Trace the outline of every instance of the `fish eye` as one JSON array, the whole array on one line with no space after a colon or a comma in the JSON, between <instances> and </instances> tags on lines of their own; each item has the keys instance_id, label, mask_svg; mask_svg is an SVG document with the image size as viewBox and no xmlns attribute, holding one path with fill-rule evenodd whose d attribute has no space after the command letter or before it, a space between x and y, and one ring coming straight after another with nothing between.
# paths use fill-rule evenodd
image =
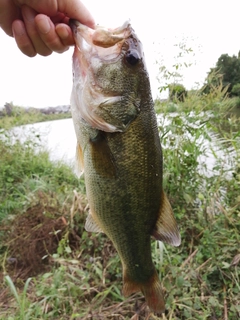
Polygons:
<instances>
[{"instance_id":1,"label":"fish eye","mask_svg":"<svg viewBox=\"0 0 240 320\"><path fill-rule=\"evenodd\" d=\"M135 50L130 50L128 51L127 52L125 58L128 63L129 64L133 66L134 66L139 62L140 58L139 53Z\"/></svg>"}]
</instances>

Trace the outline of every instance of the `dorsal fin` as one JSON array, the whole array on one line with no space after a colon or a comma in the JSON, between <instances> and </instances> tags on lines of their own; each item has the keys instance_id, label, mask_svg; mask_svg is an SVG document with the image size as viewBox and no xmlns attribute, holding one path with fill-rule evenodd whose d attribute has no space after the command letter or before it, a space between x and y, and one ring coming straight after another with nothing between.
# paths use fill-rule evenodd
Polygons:
<instances>
[{"instance_id":1,"label":"dorsal fin","mask_svg":"<svg viewBox=\"0 0 240 320\"><path fill-rule=\"evenodd\" d=\"M159 213L159 217L157 221L154 229L152 233L156 240L159 240L172 245L175 246L179 246L181 242L181 238L177 225L176 221L174 217L172 209L168 199L165 193L162 190L162 194L161 197L162 201Z\"/></svg>"}]
</instances>

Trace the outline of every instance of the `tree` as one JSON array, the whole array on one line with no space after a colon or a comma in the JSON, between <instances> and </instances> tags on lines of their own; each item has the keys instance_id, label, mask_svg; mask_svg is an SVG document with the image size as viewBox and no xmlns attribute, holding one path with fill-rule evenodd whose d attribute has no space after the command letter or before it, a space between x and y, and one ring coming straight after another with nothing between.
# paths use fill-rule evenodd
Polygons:
<instances>
[{"instance_id":1,"label":"tree","mask_svg":"<svg viewBox=\"0 0 240 320\"><path fill-rule=\"evenodd\" d=\"M209 86L218 84L220 79L222 82L223 88L228 87L227 91L230 95L235 94L231 91L236 84L240 83L240 52L239 50L238 56L232 55L234 56L230 56L227 54L222 54L219 58L217 62L215 67L210 69L206 80L207 82L205 89L206 94L209 90Z\"/></svg>"}]
</instances>

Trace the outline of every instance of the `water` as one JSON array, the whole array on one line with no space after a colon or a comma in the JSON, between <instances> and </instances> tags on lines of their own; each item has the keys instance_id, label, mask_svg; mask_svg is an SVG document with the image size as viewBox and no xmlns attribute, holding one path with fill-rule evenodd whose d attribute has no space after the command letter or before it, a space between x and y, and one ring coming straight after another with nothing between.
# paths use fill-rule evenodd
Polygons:
<instances>
[{"instance_id":1,"label":"water","mask_svg":"<svg viewBox=\"0 0 240 320\"><path fill-rule=\"evenodd\" d=\"M71 166L74 163L76 146L76 138L72 119L62 119L53 121L43 122L17 127L12 130L13 135L15 139L19 139L23 142L31 137L31 141L36 141L37 149L41 149L49 151L50 159L53 161L63 161Z\"/></svg>"},{"instance_id":2,"label":"water","mask_svg":"<svg viewBox=\"0 0 240 320\"><path fill-rule=\"evenodd\" d=\"M17 127L12 130L15 139L20 139L22 142L30 137L32 141L36 141L37 149L41 148L48 151L52 161L56 161L60 160L72 166L74 165L75 160L76 138L72 119L64 119L38 123ZM216 165L219 165L219 158L220 160L220 166L228 169L232 167L233 163L233 155L220 147L216 136L212 135L210 141L201 136L197 140L197 144L201 145L202 154L198 157L199 164L199 170L207 176L212 176ZM159 125L165 125L169 124L169 119L161 124L162 118L158 116Z\"/></svg>"}]
</instances>

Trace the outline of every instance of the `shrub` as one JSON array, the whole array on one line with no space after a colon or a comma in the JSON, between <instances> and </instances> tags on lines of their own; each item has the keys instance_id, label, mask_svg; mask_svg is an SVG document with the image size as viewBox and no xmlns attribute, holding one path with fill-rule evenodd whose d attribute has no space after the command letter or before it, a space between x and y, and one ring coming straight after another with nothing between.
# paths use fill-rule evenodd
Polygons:
<instances>
[{"instance_id":1,"label":"shrub","mask_svg":"<svg viewBox=\"0 0 240 320\"><path fill-rule=\"evenodd\" d=\"M169 96L170 100L175 102L179 101L183 102L184 101L186 96L187 96L187 91L183 85L181 84L172 84L170 85L169 86Z\"/></svg>"},{"instance_id":2,"label":"shrub","mask_svg":"<svg viewBox=\"0 0 240 320\"><path fill-rule=\"evenodd\" d=\"M233 86L233 87L231 92L233 96L237 96L240 97L240 83L236 84Z\"/></svg>"}]
</instances>

